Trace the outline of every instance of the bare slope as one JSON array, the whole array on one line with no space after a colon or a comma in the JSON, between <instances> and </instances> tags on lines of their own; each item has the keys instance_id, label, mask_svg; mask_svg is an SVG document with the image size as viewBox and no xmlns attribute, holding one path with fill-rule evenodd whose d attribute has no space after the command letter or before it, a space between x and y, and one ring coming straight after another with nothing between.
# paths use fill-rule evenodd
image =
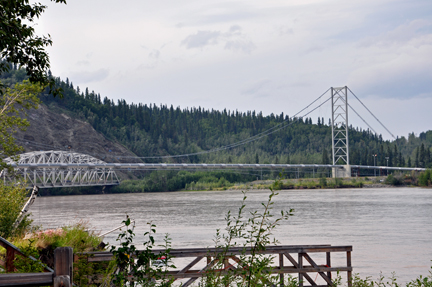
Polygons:
<instances>
[{"instance_id":1,"label":"bare slope","mask_svg":"<svg viewBox=\"0 0 432 287\"><path fill-rule=\"evenodd\" d=\"M42 104L35 110L29 110L27 113L27 118L31 124L25 132L18 132L15 137L19 144L23 146L26 152L45 150L64 150L91 155L106 162L141 162L139 159L133 158L137 156L119 143L111 141L98 132L88 123L72 117L66 114Z\"/></svg>"}]
</instances>

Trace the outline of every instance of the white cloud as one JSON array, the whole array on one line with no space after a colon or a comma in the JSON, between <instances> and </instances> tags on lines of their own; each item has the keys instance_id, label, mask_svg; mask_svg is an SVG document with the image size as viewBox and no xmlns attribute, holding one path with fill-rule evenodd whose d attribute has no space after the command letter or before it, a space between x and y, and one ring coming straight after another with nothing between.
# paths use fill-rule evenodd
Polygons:
<instances>
[{"instance_id":1,"label":"white cloud","mask_svg":"<svg viewBox=\"0 0 432 287\"><path fill-rule=\"evenodd\" d=\"M216 45L221 34L219 31L198 31L196 34L190 35L184 39L181 43L181 44L187 46L185 47L189 49L196 48L202 48L209 45Z\"/></svg>"},{"instance_id":2,"label":"white cloud","mask_svg":"<svg viewBox=\"0 0 432 287\"><path fill-rule=\"evenodd\" d=\"M382 34L377 37L370 37L361 42L357 47L362 53L358 66L350 73L349 82L359 87L362 92L371 96L375 96L390 98L412 98L432 91L432 57L432 32L424 28L431 28L431 22L424 20L415 20L399 26Z\"/></svg>"},{"instance_id":3,"label":"white cloud","mask_svg":"<svg viewBox=\"0 0 432 287\"><path fill-rule=\"evenodd\" d=\"M290 35L294 34L294 29L291 27L289 27L285 25L278 27L278 32L280 36Z\"/></svg>"},{"instance_id":4,"label":"white cloud","mask_svg":"<svg viewBox=\"0 0 432 287\"><path fill-rule=\"evenodd\" d=\"M124 98L129 102L157 102L191 107L200 105L216 109L262 110L265 114L283 112L293 114L308 104L330 86L348 85L358 96L372 100L396 100L393 109L406 109L406 114L417 112L410 106L404 106L402 99L425 99L432 92L432 37L432 6L425 0L402 1L398 0L295 0L291 1L277 0L260 1L256 0L208 1L185 0L180 2L172 0L162 1L133 1L120 7L116 1L92 0L75 0L65 5L57 5L48 0L42 0L48 7L35 28L39 34L51 34L54 44L48 48L53 74L68 78L80 87L90 82L89 88L113 99ZM426 121L432 121L432 113L422 115ZM402 119L394 119L396 128ZM392 111L381 111L387 116Z\"/></svg>"},{"instance_id":5,"label":"white cloud","mask_svg":"<svg viewBox=\"0 0 432 287\"><path fill-rule=\"evenodd\" d=\"M270 86L272 82L270 79L261 79L263 80L259 80L259 81L249 85L247 88L243 89L242 93L247 95L251 95L259 97L264 97L262 96L268 95Z\"/></svg>"},{"instance_id":6,"label":"white cloud","mask_svg":"<svg viewBox=\"0 0 432 287\"><path fill-rule=\"evenodd\" d=\"M360 43L360 47L362 46L369 47L374 46L378 46L383 47L403 45L419 38L422 38L432 28L432 21L427 20L423 19L416 19L414 20L399 26L392 30L386 32L378 36L368 38L361 42Z\"/></svg>"},{"instance_id":7,"label":"white cloud","mask_svg":"<svg viewBox=\"0 0 432 287\"><path fill-rule=\"evenodd\" d=\"M158 59L160 56L160 51L158 50L153 50L153 51L149 53L149 58L154 59Z\"/></svg>"},{"instance_id":8,"label":"white cloud","mask_svg":"<svg viewBox=\"0 0 432 287\"><path fill-rule=\"evenodd\" d=\"M199 48L201 49L207 46L216 45L221 42L225 42L224 49L229 50L236 52L242 52L246 54L250 54L256 47L254 43L244 34L243 35L241 26L237 25L232 25L227 32L223 33L219 31L199 31L195 34L187 36L181 43L181 44L186 46L187 49Z\"/></svg>"},{"instance_id":9,"label":"white cloud","mask_svg":"<svg viewBox=\"0 0 432 287\"><path fill-rule=\"evenodd\" d=\"M109 73L108 69L98 69L100 70L92 71L87 71L87 70L76 72L72 72L70 78L77 82L78 83L84 83L99 82L107 78L109 74Z\"/></svg>"},{"instance_id":10,"label":"white cloud","mask_svg":"<svg viewBox=\"0 0 432 287\"><path fill-rule=\"evenodd\" d=\"M227 41L225 45L225 49L236 51L239 51L244 53L249 54L257 47L250 41L238 39L238 40Z\"/></svg>"}]
</instances>

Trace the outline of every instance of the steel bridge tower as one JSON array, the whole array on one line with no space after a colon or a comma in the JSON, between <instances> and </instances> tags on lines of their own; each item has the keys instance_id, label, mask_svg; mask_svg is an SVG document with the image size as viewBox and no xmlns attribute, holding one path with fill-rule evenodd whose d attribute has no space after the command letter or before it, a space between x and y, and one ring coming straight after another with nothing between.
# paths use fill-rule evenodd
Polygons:
<instances>
[{"instance_id":1,"label":"steel bridge tower","mask_svg":"<svg viewBox=\"0 0 432 287\"><path fill-rule=\"evenodd\" d=\"M332 173L333 177L351 177L351 170L349 162L349 149L348 126L348 89L346 85L345 87L332 87L331 90L332 114L332 155L333 165L338 165L336 164L344 165L344 169L332 168Z\"/></svg>"}]
</instances>

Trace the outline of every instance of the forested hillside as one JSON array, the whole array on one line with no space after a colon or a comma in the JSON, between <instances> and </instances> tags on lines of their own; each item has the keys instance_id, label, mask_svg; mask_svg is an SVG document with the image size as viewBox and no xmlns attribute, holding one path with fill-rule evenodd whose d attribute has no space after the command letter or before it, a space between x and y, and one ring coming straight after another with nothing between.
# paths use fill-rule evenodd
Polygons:
<instances>
[{"instance_id":1,"label":"forested hillside","mask_svg":"<svg viewBox=\"0 0 432 287\"><path fill-rule=\"evenodd\" d=\"M207 110L197 107L186 109L171 106L140 103L128 103L124 100L114 101L86 89L82 91L68 80L64 81L57 79L57 84L65 90L63 98L44 95L40 98L48 105L55 104L62 108L73 112L79 117L86 120L97 130L109 138L117 140L148 162L215 162L228 163L232 162L247 163L330 163L331 147L331 128L328 124L329 119L319 118L290 119L289 115L271 115L264 116L261 112L251 111L244 112ZM373 165L373 154L377 154L377 165L387 165L385 157L389 157L389 166L431 166L430 148L432 143L432 131L421 133L418 137L411 133L407 138L402 137L393 142L383 141L381 136L373 134L369 131L350 127L350 164ZM250 138L277 126L277 131L261 138L233 148L223 149L217 152L206 153L182 157L162 157L167 156L197 153L230 145Z\"/></svg>"},{"instance_id":2,"label":"forested hillside","mask_svg":"<svg viewBox=\"0 0 432 287\"><path fill-rule=\"evenodd\" d=\"M147 162L195 162L244 163L331 163L331 129L328 118L303 118L293 119L283 113L279 115L265 115L257 111L240 112L227 110L219 111L195 107L188 109L166 105L156 105L152 103L128 103L124 100L115 101L88 90L75 87L67 78L64 82L57 77L56 84L63 89L63 97L55 97L46 93L40 96L45 105L63 109L78 118L87 121L98 131L110 139L118 141ZM403 137L391 142L383 140L381 136L373 134L368 130L350 127L349 135L350 143L350 164L374 165L373 154L377 154L377 165L387 165L386 156L389 166L407 166L428 167L432 166L430 151L432 143L432 131L423 132L418 136L411 134L407 138ZM25 73L14 68L10 73L3 75L2 82L8 84L21 80L25 77ZM254 141L247 140L273 128L277 131ZM216 152L205 152L213 149L221 149ZM242 141L248 142L245 144L235 144ZM187 154L190 156L176 156Z\"/></svg>"}]
</instances>

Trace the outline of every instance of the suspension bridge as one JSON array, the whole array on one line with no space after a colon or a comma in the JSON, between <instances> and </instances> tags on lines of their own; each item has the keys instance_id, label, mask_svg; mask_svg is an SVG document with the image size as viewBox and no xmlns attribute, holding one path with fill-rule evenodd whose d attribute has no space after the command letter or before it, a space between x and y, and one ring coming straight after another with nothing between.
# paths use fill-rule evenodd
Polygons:
<instances>
[{"instance_id":1,"label":"suspension bridge","mask_svg":"<svg viewBox=\"0 0 432 287\"><path fill-rule=\"evenodd\" d=\"M115 171L120 170L180 170L184 169L203 170L271 170L294 169L317 169L322 168L331 169L333 177L341 177L346 178L352 176L352 170L368 169L408 171L414 170L419 171L426 170L422 168L396 167L381 166L350 165L349 158L348 108L351 108L373 131L372 127L348 104L348 87L331 87L331 97L303 116L307 115L327 102L331 100L332 112L331 124L332 132L332 164L217 164L203 163L199 164L175 163L108 163L89 155L65 151L47 151L31 152L19 155L17 160L8 157L4 161L14 168L14 174L9 174L6 169L0 172L0 178L5 182L23 180L31 187L36 186L40 188L83 186L95 186L118 185L120 181ZM266 131L245 140L227 146L193 154L197 154L214 152L248 143L252 141L268 135L285 127L277 125ZM362 102L363 105L388 132L394 137L391 133L370 111ZM322 97L325 93L293 117L309 107ZM360 102L358 98L351 92ZM188 154L183 156L193 155Z\"/></svg>"}]
</instances>

